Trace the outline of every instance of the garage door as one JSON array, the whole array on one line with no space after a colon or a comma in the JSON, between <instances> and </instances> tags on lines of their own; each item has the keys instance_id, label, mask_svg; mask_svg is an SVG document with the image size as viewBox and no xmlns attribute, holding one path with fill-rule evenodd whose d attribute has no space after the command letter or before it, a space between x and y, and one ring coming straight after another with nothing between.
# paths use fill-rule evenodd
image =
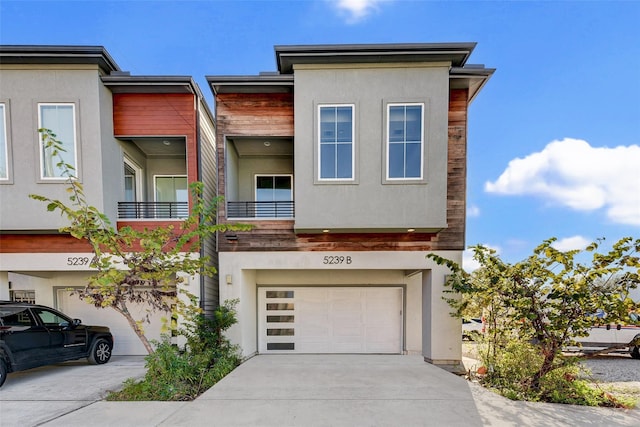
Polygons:
<instances>
[{"instance_id":1,"label":"garage door","mask_svg":"<svg viewBox=\"0 0 640 427\"><path fill-rule=\"evenodd\" d=\"M259 353L402 353L402 287L259 287L258 292L259 340Z\"/></svg>"},{"instance_id":2,"label":"garage door","mask_svg":"<svg viewBox=\"0 0 640 427\"><path fill-rule=\"evenodd\" d=\"M143 345L126 320L121 314L110 308L102 309L98 309L84 302L77 297L66 290L58 290L58 308L64 313L71 317L81 319L84 324L94 325L109 326L115 342L113 352L116 355L146 355L147 352ZM151 324L145 323L143 325L147 338L151 340L160 340L161 329L163 324L162 317L168 318L169 314L155 312L150 315ZM144 309L140 307L130 307L132 313L135 319L142 319L145 313Z\"/></svg>"}]
</instances>

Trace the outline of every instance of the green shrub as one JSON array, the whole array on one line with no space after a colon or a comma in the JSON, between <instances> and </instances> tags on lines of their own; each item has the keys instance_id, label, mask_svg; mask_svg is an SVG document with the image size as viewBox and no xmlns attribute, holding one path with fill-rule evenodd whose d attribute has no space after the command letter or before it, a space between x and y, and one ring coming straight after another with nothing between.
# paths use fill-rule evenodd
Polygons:
<instances>
[{"instance_id":1,"label":"green shrub","mask_svg":"<svg viewBox=\"0 0 640 427\"><path fill-rule=\"evenodd\" d=\"M533 345L525 342L514 340L507 343L504 347L500 347L493 357L487 373L481 380L484 385L495 390L504 396L512 400L542 401L556 403L592 406L619 407L626 408L634 407L635 403L633 399L610 392L604 390L596 384L586 381L576 358L560 355L556 357L557 363L551 371L542 376L537 387L532 381L534 374L539 371L544 358Z\"/></svg>"},{"instance_id":2,"label":"green shrub","mask_svg":"<svg viewBox=\"0 0 640 427\"><path fill-rule=\"evenodd\" d=\"M163 335L162 342L154 342L156 350L145 358L147 371L141 382L130 379L125 382L122 390L109 395L106 400L142 400L177 401L192 400L211 387L240 364L241 358L237 346L232 346L222 333L236 322L234 306L238 301L228 301L216 311L213 319L206 319L196 307L187 308L185 315L187 320L186 326L177 333L186 338L186 344L183 349L171 343L171 338Z\"/></svg>"}]
</instances>

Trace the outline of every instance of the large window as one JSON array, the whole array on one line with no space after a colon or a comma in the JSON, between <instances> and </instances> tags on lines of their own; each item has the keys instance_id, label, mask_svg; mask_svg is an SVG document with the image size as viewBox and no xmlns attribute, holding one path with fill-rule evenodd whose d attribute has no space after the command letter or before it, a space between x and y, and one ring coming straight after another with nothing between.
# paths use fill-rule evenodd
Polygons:
<instances>
[{"instance_id":1,"label":"large window","mask_svg":"<svg viewBox=\"0 0 640 427\"><path fill-rule=\"evenodd\" d=\"M354 105L324 105L319 107L319 180L353 180L354 176Z\"/></svg>"},{"instance_id":2,"label":"large window","mask_svg":"<svg viewBox=\"0 0 640 427\"><path fill-rule=\"evenodd\" d=\"M409 104L388 104L387 117L387 179L423 179L423 141L424 105L420 103L411 103Z\"/></svg>"},{"instance_id":3,"label":"large window","mask_svg":"<svg viewBox=\"0 0 640 427\"><path fill-rule=\"evenodd\" d=\"M186 176L155 176L155 202L188 202L188 185Z\"/></svg>"},{"instance_id":4,"label":"large window","mask_svg":"<svg viewBox=\"0 0 640 427\"><path fill-rule=\"evenodd\" d=\"M292 175L256 175L256 187L255 198L256 202L255 209L255 217L282 217L291 216L291 203L293 199L292 184Z\"/></svg>"},{"instance_id":5,"label":"large window","mask_svg":"<svg viewBox=\"0 0 640 427\"><path fill-rule=\"evenodd\" d=\"M40 137L41 151L41 178L48 179L66 178L63 174L63 169L57 166L60 160L59 155L65 163L67 163L77 170L76 145L76 141L75 104L69 103L57 103L55 104L45 103L38 104L39 116L39 128L45 128L51 130L62 144L64 150L55 155L52 149L44 146L42 139Z\"/></svg>"},{"instance_id":6,"label":"large window","mask_svg":"<svg viewBox=\"0 0 640 427\"><path fill-rule=\"evenodd\" d=\"M0 180L6 180L9 178L8 169L8 144L6 120L6 111L5 104L0 104Z\"/></svg>"}]
</instances>

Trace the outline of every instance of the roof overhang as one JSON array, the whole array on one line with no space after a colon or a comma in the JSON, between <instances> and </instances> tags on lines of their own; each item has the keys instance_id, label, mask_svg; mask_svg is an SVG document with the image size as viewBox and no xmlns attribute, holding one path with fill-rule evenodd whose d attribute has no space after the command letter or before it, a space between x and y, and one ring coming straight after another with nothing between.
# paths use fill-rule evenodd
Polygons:
<instances>
[{"instance_id":1,"label":"roof overhang","mask_svg":"<svg viewBox=\"0 0 640 427\"><path fill-rule=\"evenodd\" d=\"M338 64L361 63L436 62L450 62L453 67L463 67L477 43L407 43L405 44L356 44L334 45L303 45L275 46L275 51L278 70L283 74L292 74L294 64Z\"/></svg>"},{"instance_id":2,"label":"roof overhang","mask_svg":"<svg viewBox=\"0 0 640 427\"><path fill-rule=\"evenodd\" d=\"M284 75L276 73L267 73L254 76L205 76L214 94L225 93L289 93L293 92L294 80L293 75Z\"/></svg>"},{"instance_id":3,"label":"roof overhang","mask_svg":"<svg viewBox=\"0 0 640 427\"><path fill-rule=\"evenodd\" d=\"M459 89L464 88L468 89L468 102L471 103L476 96L481 90L493 74L496 69L486 68L482 65L468 65L464 67L454 67L450 69L449 77L450 89Z\"/></svg>"},{"instance_id":4,"label":"roof overhang","mask_svg":"<svg viewBox=\"0 0 640 427\"><path fill-rule=\"evenodd\" d=\"M92 64L98 66L102 73L108 74L114 71L120 71L119 67L103 46L71 46L59 45L55 46L49 45L0 45L0 64Z\"/></svg>"},{"instance_id":5,"label":"roof overhang","mask_svg":"<svg viewBox=\"0 0 640 427\"><path fill-rule=\"evenodd\" d=\"M198 86L193 80L191 76L132 76L124 72L110 74L106 76L102 76L102 80L105 86L109 88L114 93L187 93L196 95L202 98L202 95Z\"/></svg>"}]
</instances>

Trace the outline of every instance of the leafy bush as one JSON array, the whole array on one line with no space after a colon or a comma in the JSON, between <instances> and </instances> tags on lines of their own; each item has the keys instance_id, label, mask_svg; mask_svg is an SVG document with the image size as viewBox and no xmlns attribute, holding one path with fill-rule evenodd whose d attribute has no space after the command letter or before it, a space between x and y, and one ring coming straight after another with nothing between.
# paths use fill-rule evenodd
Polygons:
<instances>
[{"instance_id":1,"label":"leafy bush","mask_svg":"<svg viewBox=\"0 0 640 427\"><path fill-rule=\"evenodd\" d=\"M516 340L512 340L497 352L497 357L491 359L492 364L488 366L487 374L481 378L482 384L497 391L502 395L512 400L542 401L547 402L580 405L631 408L635 405L634 399L621 396L604 390L596 384L590 382L582 378L588 373L578 365L579 358L561 355L556 358L556 364L553 369L541 377L538 384L534 384L533 380L535 373L539 371L544 359L535 346L529 343Z\"/></svg>"},{"instance_id":2,"label":"leafy bush","mask_svg":"<svg viewBox=\"0 0 640 427\"><path fill-rule=\"evenodd\" d=\"M585 381L576 379L576 360L565 356L563 350L588 334L594 320L592 315L602 309L607 315L607 321L613 323L626 320L631 312L637 311L637 302L630 297L632 291L640 286L640 239L625 237L613 244L609 252L598 252L602 239L592 243L584 250L561 251L555 247L556 238L548 239L534 249L533 254L521 261L513 264L502 260L496 250L480 245L473 247L474 257L481 267L469 274L455 262L434 254L426 255L437 263L448 267L451 272L445 284L448 288L444 298L454 310L452 315L459 317L481 312L486 320L485 329L478 351L481 360L484 364L482 382L512 399L539 400L601 406L624 406L628 404Z\"/></svg>"},{"instance_id":3,"label":"leafy bush","mask_svg":"<svg viewBox=\"0 0 640 427\"><path fill-rule=\"evenodd\" d=\"M155 352L145 357L147 372L141 382L130 379L126 381L122 390L108 395L107 400L141 400L177 401L192 400L211 387L240 364L241 360L238 347L231 345L223 335L224 331L236 323L235 308L237 300L226 302L215 311L213 320L206 318L196 306L190 306L186 308L185 316L188 320L185 327L177 333L187 339L183 348L173 344L168 336L164 336L161 342L157 343Z\"/></svg>"}]
</instances>

